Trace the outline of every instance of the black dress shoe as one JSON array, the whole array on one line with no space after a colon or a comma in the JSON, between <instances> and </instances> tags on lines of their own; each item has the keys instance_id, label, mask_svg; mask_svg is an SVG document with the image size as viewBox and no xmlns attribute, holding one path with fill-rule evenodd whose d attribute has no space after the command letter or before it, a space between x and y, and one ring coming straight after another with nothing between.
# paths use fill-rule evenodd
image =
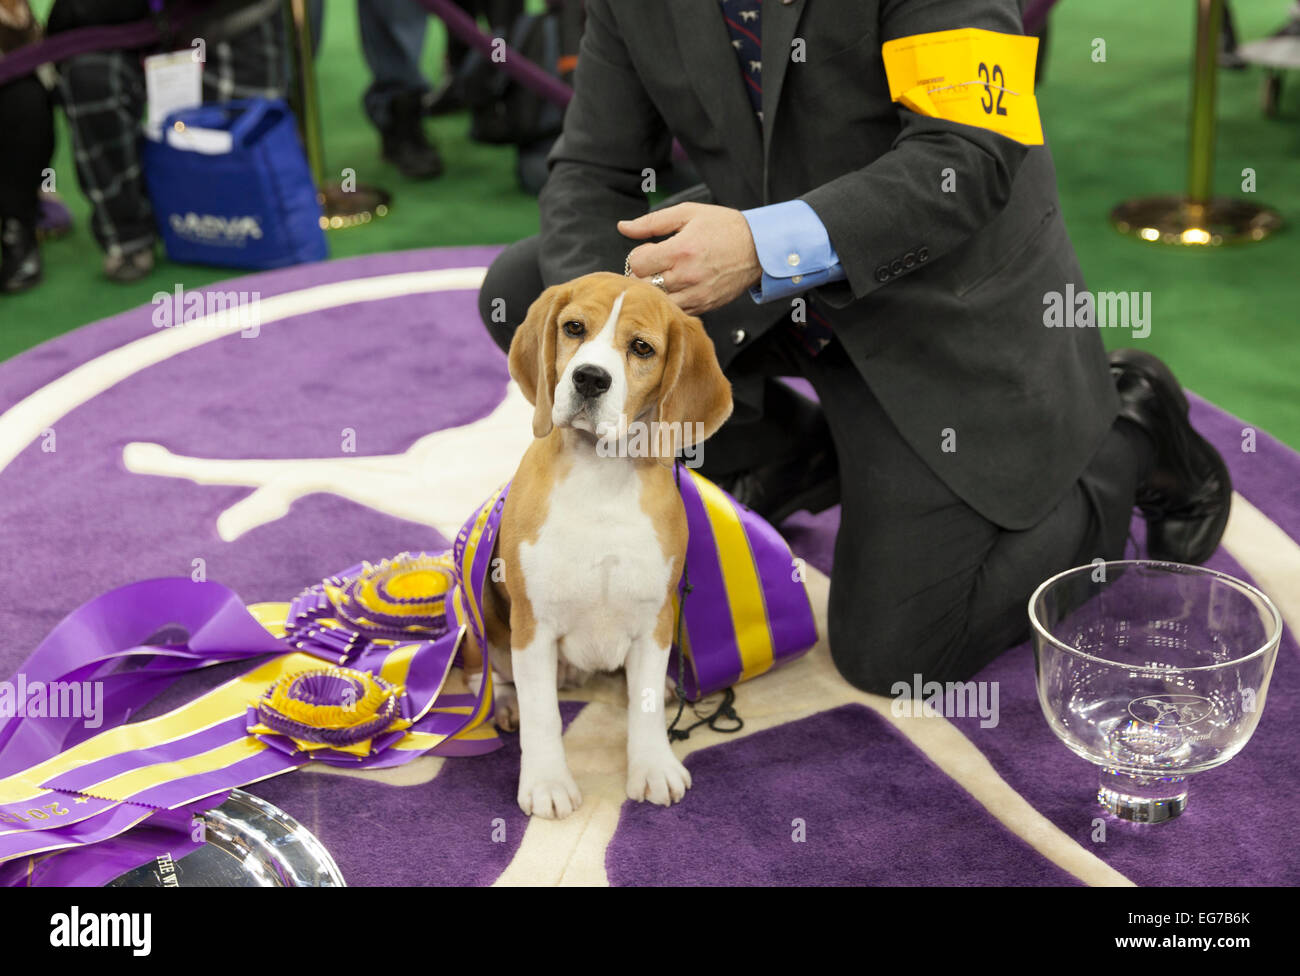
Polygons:
<instances>
[{"instance_id":1,"label":"black dress shoe","mask_svg":"<svg viewBox=\"0 0 1300 976\"><path fill-rule=\"evenodd\" d=\"M468 106L465 101L463 80L448 70L449 76L431 93L422 98L421 107L424 114L434 116L446 115L465 110Z\"/></svg>"},{"instance_id":2,"label":"black dress shoe","mask_svg":"<svg viewBox=\"0 0 1300 976\"><path fill-rule=\"evenodd\" d=\"M35 224L26 224L14 218L9 218L0 223L0 293L18 293L34 286L42 280L42 268Z\"/></svg>"},{"instance_id":3,"label":"black dress shoe","mask_svg":"<svg viewBox=\"0 0 1300 976\"><path fill-rule=\"evenodd\" d=\"M1127 348L1110 353L1111 369L1121 401L1120 415L1146 431L1157 450L1151 470L1139 488L1136 503L1147 523L1147 548L1151 558L1200 565L1213 554L1222 537L1230 511L1232 488L1229 472L1219 452L1190 426L1187 401L1174 375L1155 355Z\"/></svg>"},{"instance_id":4,"label":"black dress shoe","mask_svg":"<svg viewBox=\"0 0 1300 976\"><path fill-rule=\"evenodd\" d=\"M381 131L382 157L396 166L407 178L421 180L435 178L443 173L443 162L437 147L429 141L424 130L422 101L419 93L408 93L395 96L390 103L390 124Z\"/></svg>"},{"instance_id":5,"label":"black dress shoe","mask_svg":"<svg viewBox=\"0 0 1300 976\"><path fill-rule=\"evenodd\" d=\"M840 484L837 457L828 436L807 454L793 461L763 466L718 479L719 485L741 504L756 512L773 525L778 525L797 511L806 510L814 515L840 502Z\"/></svg>"}]
</instances>

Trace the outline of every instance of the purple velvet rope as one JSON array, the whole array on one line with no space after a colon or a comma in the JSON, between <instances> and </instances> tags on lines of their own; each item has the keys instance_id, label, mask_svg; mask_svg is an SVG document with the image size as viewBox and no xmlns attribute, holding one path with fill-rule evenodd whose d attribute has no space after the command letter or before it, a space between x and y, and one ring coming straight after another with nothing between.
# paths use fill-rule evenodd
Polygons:
<instances>
[{"instance_id":1,"label":"purple velvet rope","mask_svg":"<svg viewBox=\"0 0 1300 976\"><path fill-rule=\"evenodd\" d=\"M567 105L573 94L571 87L548 73L516 50L507 46L505 60L498 64L509 76L542 97L562 107ZM494 52L496 39L482 31L473 17L460 8L453 0L419 0L420 4L443 21L449 31L468 46L476 48L490 58Z\"/></svg>"},{"instance_id":2,"label":"purple velvet rope","mask_svg":"<svg viewBox=\"0 0 1300 976\"><path fill-rule=\"evenodd\" d=\"M133 49L156 43L161 37L153 19L136 22L108 27L99 26L74 29L17 50L0 60L0 84L30 73L43 63L58 62L79 54L115 49ZM506 47L506 60L500 65L510 76L543 97L561 106L567 105L573 94L571 87L554 77L512 48ZM495 39L480 30L475 20L450 0L418 0L424 7L444 21L449 31L468 45L476 48L490 57L494 51Z\"/></svg>"},{"instance_id":3,"label":"purple velvet rope","mask_svg":"<svg viewBox=\"0 0 1300 976\"><path fill-rule=\"evenodd\" d=\"M115 49L133 49L148 46L158 42L160 38L159 30L151 19L127 24L79 28L61 33L38 43L24 46L0 59L0 85L33 72L39 65L49 62L59 62L80 54Z\"/></svg>"}]
</instances>

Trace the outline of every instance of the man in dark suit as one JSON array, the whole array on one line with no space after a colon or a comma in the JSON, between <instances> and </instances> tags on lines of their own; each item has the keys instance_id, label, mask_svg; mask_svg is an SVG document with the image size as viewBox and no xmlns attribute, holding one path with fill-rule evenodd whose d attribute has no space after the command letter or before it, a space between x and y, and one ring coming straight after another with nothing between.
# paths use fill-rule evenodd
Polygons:
<instances>
[{"instance_id":1,"label":"man in dark suit","mask_svg":"<svg viewBox=\"0 0 1300 976\"><path fill-rule=\"evenodd\" d=\"M880 47L891 39L967 27L1021 34L1016 0L672 0L630 3L590 0L573 96L540 200L541 234L508 248L490 269L479 299L485 322L503 348L541 288L595 270L624 270L659 285L683 309L702 318L735 389L737 413L704 450L704 472L775 522L797 509L843 503L828 610L831 651L842 674L860 688L887 693L895 681L964 679L1027 634L1027 596L1042 579L1072 565L1122 556L1135 501L1147 518L1152 555L1201 562L1218 546L1232 491L1221 457L1188 426L1186 400L1170 372L1155 357L1132 351L1107 357L1096 328L1045 328L1047 295L1083 293L1084 281L1060 213L1051 154L984 128L916 114L892 102ZM704 180L687 201L646 212L647 177L666 163L675 137ZM775 378L794 374L810 380L820 404L801 398Z\"/></svg>"}]
</instances>

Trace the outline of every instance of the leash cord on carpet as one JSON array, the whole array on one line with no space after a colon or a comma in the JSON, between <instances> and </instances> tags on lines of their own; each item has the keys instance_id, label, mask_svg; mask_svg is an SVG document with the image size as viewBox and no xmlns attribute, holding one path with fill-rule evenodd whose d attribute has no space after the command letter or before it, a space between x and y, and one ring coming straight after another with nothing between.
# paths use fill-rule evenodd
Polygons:
<instances>
[{"instance_id":1,"label":"leash cord on carpet","mask_svg":"<svg viewBox=\"0 0 1300 976\"><path fill-rule=\"evenodd\" d=\"M685 601L692 589L689 579L687 561L683 554L682 591L677 612L674 643L677 648L678 661L676 682L677 712L667 730L669 741L679 741L688 739L691 732L698 727L705 724L715 731L726 734L738 732L745 726L734 707L735 695L733 687L724 688L722 701L711 713L703 714L696 708L691 709L699 720L684 729L677 728L685 706L684 683L684 664L685 650L682 642ZM680 461L674 461L674 479L680 496ZM720 727L717 723L722 719L727 719L735 723L733 727Z\"/></svg>"}]
</instances>

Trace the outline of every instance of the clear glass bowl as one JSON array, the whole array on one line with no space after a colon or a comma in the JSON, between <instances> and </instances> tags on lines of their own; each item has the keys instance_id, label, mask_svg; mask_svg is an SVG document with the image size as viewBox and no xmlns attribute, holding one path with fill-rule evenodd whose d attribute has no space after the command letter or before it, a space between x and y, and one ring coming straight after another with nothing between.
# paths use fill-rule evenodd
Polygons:
<instances>
[{"instance_id":1,"label":"clear glass bowl","mask_svg":"<svg viewBox=\"0 0 1300 976\"><path fill-rule=\"evenodd\" d=\"M1095 563L1068 570L1043 582L1030 598L1029 613L1034 639L1038 699L1051 729L1073 752L1100 767L1099 803L1117 817L1138 823L1159 823L1176 817L1187 805L1187 776L1224 764L1242 749L1259 723L1282 632L1281 616L1269 598L1251 585L1212 569L1169 562L1131 560Z\"/></svg>"}]
</instances>

